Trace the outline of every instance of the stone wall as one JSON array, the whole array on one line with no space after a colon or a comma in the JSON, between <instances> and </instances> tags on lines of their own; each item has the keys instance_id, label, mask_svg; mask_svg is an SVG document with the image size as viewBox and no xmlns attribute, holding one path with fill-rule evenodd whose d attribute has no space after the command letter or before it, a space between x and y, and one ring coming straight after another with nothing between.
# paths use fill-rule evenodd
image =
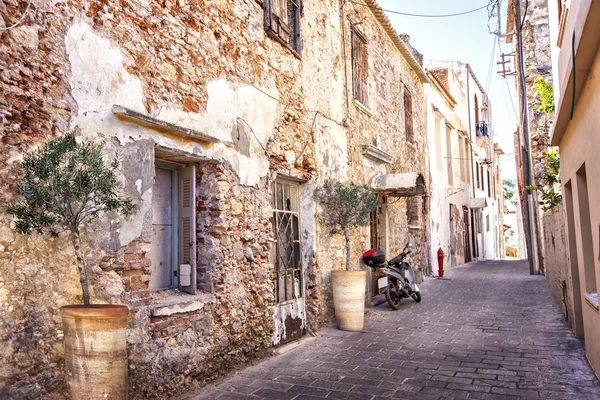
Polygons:
<instances>
[{"instance_id":1,"label":"stone wall","mask_svg":"<svg viewBox=\"0 0 600 400\"><path fill-rule=\"evenodd\" d=\"M567 240L565 228L566 224L566 215L562 203L542 215L542 219L544 231L545 265L546 279L561 306L563 312L571 318L570 324L572 325L573 311L573 302L572 293L567 289L572 287L571 276L568 269L570 265L567 254ZM566 286L563 291L562 281L566 282Z\"/></svg>"},{"instance_id":2,"label":"stone wall","mask_svg":"<svg viewBox=\"0 0 600 400\"><path fill-rule=\"evenodd\" d=\"M354 104L348 84L351 80L349 26L336 1L305 1L301 23L301 52L300 56L265 34L262 1L149 1L73 0L58 3L33 0L22 25L0 34L0 48L5 55L0 61L0 130L0 202L13 199L15 183L11 170L22 154L48 138L74 129L79 137L104 141L107 157L118 156L123 192L137 204L134 214L125 218L109 213L88 226L84 233L93 302L127 304L130 308L128 331L130 391L133 398L167 398L189 391L266 352L272 345L274 322L273 269L268 257L272 239L271 187L275 177L286 177L302 182L302 261L305 274L307 329L310 333L331 319L329 272L343 266L343 239L329 236L315 219L312 188L327 177L367 184L375 174L420 171L426 175L425 116L422 82L369 9L348 4L344 12L360 21L374 51L369 51L369 113ZM0 398L60 397L64 392L60 306L82 301L68 233L55 238L16 235L11 217L0 211ZM152 192L156 159L161 158L196 167L199 294L190 297L174 291L156 292L149 290L152 267L148 254L152 248ZM409 232L405 198L390 204L390 251L395 252L409 239L422 245L412 264L427 264L427 229ZM416 144L406 144L403 116L403 86L412 92ZM17 22L27 2L14 0L0 4L1 27ZM394 155L391 165L371 163L363 155L363 145L376 144ZM157 130L112 112L115 104L164 124ZM354 232L352 262L357 268L360 254L369 244L367 227ZM169 127L175 126L186 132L200 132L203 136L183 136ZM425 203L418 208L423 222L429 218Z\"/></svg>"}]
</instances>

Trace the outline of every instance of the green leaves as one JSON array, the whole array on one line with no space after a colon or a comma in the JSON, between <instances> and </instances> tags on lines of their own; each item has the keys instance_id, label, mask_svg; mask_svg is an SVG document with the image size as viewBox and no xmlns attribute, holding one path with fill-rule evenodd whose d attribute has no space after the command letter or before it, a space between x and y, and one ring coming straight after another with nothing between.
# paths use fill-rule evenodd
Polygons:
<instances>
[{"instance_id":1,"label":"green leaves","mask_svg":"<svg viewBox=\"0 0 600 400\"><path fill-rule=\"evenodd\" d=\"M554 93L553 86L542 77L538 76L535 83L536 90L537 90L540 96L540 104L536 108L541 111L545 113L551 114L555 112Z\"/></svg>"},{"instance_id":2,"label":"green leaves","mask_svg":"<svg viewBox=\"0 0 600 400\"><path fill-rule=\"evenodd\" d=\"M114 210L127 215L133 211L134 205L131 200L123 197L119 192L120 187L115 174L118 164L113 162L110 167L106 166L102 155L103 146L87 140L78 142L73 133L49 140L41 147L25 155L18 168L20 179L17 188L19 199L8 207L8 212L15 217L17 232L30 235L33 231L55 235L62 230L71 230L78 229L79 225L98 217L101 212Z\"/></svg>"},{"instance_id":3,"label":"green leaves","mask_svg":"<svg viewBox=\"0 0 600 400\"><path fill-rule=\"evenodd\" d=\"M357 226L364 226L369 224L369 216L370 212L374 211L377 205L377 199L371 188L367 186L360 186L350 183L343 183L330 180L326 180L322 187L315 189L314 196L317 202L321 205L323 210L319 216L320 220L326 225L331 227L331 235Z\"/></svg>"},{"instance_id":4,"label":"green leaves","mask_svg":"<svg viewBox=\"0 0 600 400\"><path fill-rule=\"evenodd\" d=\"M350 270L350 240L349 229L358 226L369 225L369 214L376 209L377 203L377 198L370 187L365 185L361 187L351 183L343 183L330 180L326 180L322 187L315 189L314 196L315 200L321 205L323 210L319 215L319 219L327 226L331 228L330 234L334 234L340 232L344 233L346 244L346 270Z\"/></svg>"},{"instance_id":5,"label":"green leaves","mask_svg":"<svg viewBox=\"0 0 600 400\"><path fill-rule=\"evenodd\" d=\"M541 208L546 212L562 202L562 196L559 184L560 182L560 156L557 148L549 148L546 153L547 160L546 163L546 171L543 178L543 186L533 185L525 186L529 190L535 190L541 192L541 198L544 204ZM554 186L559 186L558 189Z\"/></svg>"}]
</instances>

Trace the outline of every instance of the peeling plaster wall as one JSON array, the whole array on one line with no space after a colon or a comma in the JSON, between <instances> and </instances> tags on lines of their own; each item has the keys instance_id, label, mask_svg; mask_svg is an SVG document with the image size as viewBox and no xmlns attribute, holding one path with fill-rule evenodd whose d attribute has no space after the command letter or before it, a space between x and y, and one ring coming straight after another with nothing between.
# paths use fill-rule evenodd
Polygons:
<instances>
[{"instance_id":1,"label":"peeling plaster wall","mask_svg":"<svg viewBox=\"0 0 600 400\"><path fill-rule=\"evenodd\" d=\"M273 269L268 259L272 236L271 184L277 175L302 181L302 258L305 271L306 300L290 313L309 315L303 323L310 333L326 322L330 304L329 271L342 265L343 240L329 237L315 219L312 189L327 177L367 184L375 174L420 171L426 174L424 87L367 9L348 5L346 11L365 21L365 32L371 39L369 90L373 117L361 112L348 97L351 76L348 20L340 16L338 2L305 2L302 22L302 59L265 34L260 1L203 1L117 2L109 0L71 0L61 3L34 1L21 27L0 34L0 48L9 56L0 60L0 132L0 196L4 202L13 198L15 179L10 171L23 152L51 137L76 129L79 136L105 142L106 156L119 158L123 191L136 202L136 213L126 218L109 213L86 228L87 255L94 301L127 304L131 309L127 330L130 360L130 385L133 398L164 398L192 390L268 351L278 325L274 322ZM61 331L59 306L80 301L80 289L68 235L53 238L17 235L8 215L0 214L0 391L0 397L60 397L64 390ZM156 148L198 168L197 190L199 273L210 280L201 295L171 314L157 311L159 296L149 291L152 239L152 191ZM405 199L389 205L391 251L397 251L409 238L422 245L412 264L426 263L427 230L408 232ZM157 119L200 132L219 141L215 143L181 137L173 132L153 130L118 118L111 110L116 104ZM412 94L417 149L405 144L402 91L405 83ZM382 149L394 153L394 161L388 166L369 163L362 154L362 146L378 141ZM1 23L12 24L20 17L23 3L0 3ZM353 235L352 265L368 245L368 228L362 228ZM345 61L342 22L346 36Z\"/></svg>"}]
</instances>

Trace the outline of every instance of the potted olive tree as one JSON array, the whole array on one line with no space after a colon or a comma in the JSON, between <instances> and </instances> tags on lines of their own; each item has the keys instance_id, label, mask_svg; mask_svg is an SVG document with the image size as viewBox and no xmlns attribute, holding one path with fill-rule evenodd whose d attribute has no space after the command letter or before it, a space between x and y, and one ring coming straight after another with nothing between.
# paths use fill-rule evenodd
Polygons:
<instances>
[{"instance_id":1,"label":"potted olive tree","mask_svg":"<svg viewBox=\"0 0 600 400\"><path fill-rule=\"evenodd\" d=\"M115 211L128 215L134 208L133 202L120 194L115 172L119 165L115 160L107 167L103 157L103 146L87 140L77 141L74 133L69 133L64 136L48 140L41 147L26 154L18 166L17 200L9 206L8 211L15 219L17 231L22 234L45 233L55 236L64 231L69 231L79 273L83 304L61 307L65 345L65 363L67 379L71 399L127 399L127 354L125 333L128 310L127 306L104 304L90 304L89 285L81 231L84 226L107 211Z\"/></svg>"},{"instance_id":2,"label":"potted olive tree","mask_svg":"<svg viewBox=\"0 0 600 400\"><path fill-rule=\"evenodd\" d=\"M344 233L346 254L345 270L333 270L331 274L336 320L341 330L358 331L362 330L364 321L364 311L366 280L366 270L351 270L350 263L351 246L350 235L350 230L356 227L368 225L370 212L374 211L377 205L377 199L372 190L366 186L358 186L354 184L327 180L323 185L315 190L314 197L321 206L322 210L319 215L320 222L331 228L330 233L335 234L339 232Z\"/></svg>"}]
</instances>

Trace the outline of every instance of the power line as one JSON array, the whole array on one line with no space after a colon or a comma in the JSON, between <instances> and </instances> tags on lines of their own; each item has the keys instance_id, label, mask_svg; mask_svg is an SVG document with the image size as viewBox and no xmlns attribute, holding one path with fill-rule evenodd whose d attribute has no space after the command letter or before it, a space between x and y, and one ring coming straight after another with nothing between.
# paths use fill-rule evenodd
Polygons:
<instances>
[{"instance_id":1,"label":"power line","mask_svg":"<svg viewBox=\"0 0 600 400\"><path fill-rule=\"evenodd\" d=\"M492 73L494 65L496 48L496 41L493 41L493 46L492 53L488 70L488 74L486 82L486 93L490 94L489 93L489 89L491 82Z\"/></svg>"},{"instance_id":2,"label":"power line","mask_svg":"<svg viewBox=\"0 0 600 400\"><path fill-rule=\"evenodd\" d=\"M474 9L462 12L455 13L451 14L416 14L384 9L382 8L381 10L387 13L400 15L413 17L434 18L442 18L459 16L471 13L488 8L489 6L494 0L490 0L490 2L484 6ZM368 6L366 4L350 0L348 2L359 5L364 6Z\"/></svg>"},{"instance_id":3,"label":"power line","mask_svg":"<svg viewBox=\"0 0 600 400\"><path fill-rule=\"evenodd\" d=\"M18 21L12 25L8 27L0 28L0 31L6 31L16 27L23 21L29 9L31 4L31 0L29 0L27 4L26 8Z\"/></svg>"}]
</instances>

